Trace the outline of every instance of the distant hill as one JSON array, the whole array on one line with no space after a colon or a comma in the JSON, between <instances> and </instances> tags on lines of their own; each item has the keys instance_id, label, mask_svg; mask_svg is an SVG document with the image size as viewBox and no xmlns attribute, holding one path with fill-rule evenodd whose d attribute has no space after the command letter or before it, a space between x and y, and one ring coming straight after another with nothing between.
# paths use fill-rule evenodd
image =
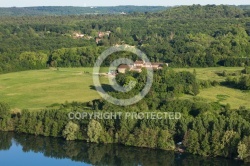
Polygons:
<instances>
[{"instance_id":1,"label":"distant hill","mask_svg":"<svg viewBox=\"0 0 250 166\"><path fill-rule=\"evenodd\" d=\"M125 6L105 7L69 7L71 6L65 7L61 7L49 6L47 7L22 7L0 8L0 16L26 16L53 15L73 15L94 14L122 14L136 12L153 12L162 11L167 9L167 7L159 6Z\"/></svg>"},{"instance_id":2,"label":"distant hill","mask_svg":"<svg viewBox=\"0 0 250 166\"><path fill-rule=\"evenodd\" d=\"M250 5L242 5L238 6L239 8L243 9L250 10Z\"/></svg>"},{"instance_id":3,"label":"distant hill","mask_svg":"<svg viewBox=\"0 0 250 166\"><path fill-rule=\"evenodd\" d=\"M230 18L241 17L245 14L244 10L237 6L233 6L221 5L218 6L214 5L208 5L204 6L198 5L193 5L191 6L182 6L170 8L169 10L163 11L159 13L161 15L170 18L185 18L189 19L206 18Z\"/></svg>"},{"instance_id":4,"label":"distant hill","mask_svg":"<svg viewBox=\"0 0 250 166\"><path fill-rule=\"evenodd\" d=\"M165 17L176 18L200 18L223 17L237 17L243 15L245 12L249 13L250 9L250 5L231 6L221 5L218 6L214 5L208 5L204 6L198 5L191 6L179 6L175 7L153 6L124 6L102 7L80 7L64 6L66 7L58 6L50 6L28 7L18 7L4 8L0 8L0 16L56 16L73 15L96 14L127 14L135 12L148 13L160 13L160 15L164 15Z\"/></svg>"}]
</instances>

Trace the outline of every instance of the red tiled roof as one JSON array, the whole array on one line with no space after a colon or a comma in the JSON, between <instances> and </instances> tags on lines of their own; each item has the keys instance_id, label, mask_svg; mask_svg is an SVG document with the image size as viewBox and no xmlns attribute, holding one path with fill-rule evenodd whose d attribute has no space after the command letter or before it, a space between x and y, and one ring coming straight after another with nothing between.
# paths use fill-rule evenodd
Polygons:
<instances>
[{"instance_id":1,"label":"red tiled roof","mask_svg":"<svg viewBox=\"0 0 250 166\"><path fill-rule=\"evenodd\" d=\"M130 67L128 65L124 64L121 65L120 64L118 68L121 69L129 69Z\"/></svg>"},{"instance_id":2,"label":"red tiled roof","mask_svg":"<svg viewBox=\"0 0 250 166\"><path fill-rule=\"evenodd\" d=\"M142 61L135 61L134 65L135 64L144 64L144 62Z\"/></svg>"}]
</instances>

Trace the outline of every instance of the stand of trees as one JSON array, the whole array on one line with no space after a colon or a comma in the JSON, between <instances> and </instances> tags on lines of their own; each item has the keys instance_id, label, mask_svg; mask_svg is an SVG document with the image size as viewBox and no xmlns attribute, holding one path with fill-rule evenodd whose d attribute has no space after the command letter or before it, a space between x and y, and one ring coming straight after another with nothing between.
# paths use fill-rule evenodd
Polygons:
<instances>
[{"instance_id":1,"label":"stand of trees","mask_svg":"<svg viewBox=\"0 0 250 166\"><path fill-rule=\"evenodd\" d=\"M227 76L226 80L223 83L222 81L222 85L225 85L230 87L239 89L244 90L250 90L250 68L247 66L239 73L228 74L228 73L224 71L222 74L222 76L226 77Z\"/></svg>"},{"instance_id":2,"label":"stand of trees","mask_svg":"<svg viewBox=\"0 0 250 166\"><path fill-rule=\"evenodd\" d=\"M237 88L243 90L250 90L250 77L249 75L247 76L241 76L240 78L234 77L228 77L224 83L225 84L231 87Z\"/></svg>"},{"instance_id":3,"label":"stand of trees","mask_svg":"<svg viewBox=\"0 0 250 166\"><path fill-rule=\"evenodd\" d=\"M14 130L15 132L56 137L62 137L68 140L82 140L99 143L118 143L131 146L154 148L169 150L174 150L177 142L183 141L183 145L187 152L207 156L220 156L229 158L233 158L237 157L247 162L250 161L250 155L249 151L250 147L250 118L249 110L240 109L238 110L228 110L218 105L202 103L193 103L189 101L177 101L168 102L161 107L168 111L177 107L177 103L182 114L182 118L178 120L172 120L166 119L156 120L124 118L108 120L100 119L93 120L88 119L80 120L69 120L68 113L71 109L78 111L83 108L81 103L75 103L72 105L64 105L61 109L55 110L45 110L37 112L25 111L12 117L9 124L13 124L14 128L9 125L5 125L6 121L0 119L0 130L10 131ZM104 109L100 110L83 110L86 112L115 111L109 105L108 110ZM120 107L119 111L135 111L137 106L121 109Z\"/></svg>"}]
</instances>

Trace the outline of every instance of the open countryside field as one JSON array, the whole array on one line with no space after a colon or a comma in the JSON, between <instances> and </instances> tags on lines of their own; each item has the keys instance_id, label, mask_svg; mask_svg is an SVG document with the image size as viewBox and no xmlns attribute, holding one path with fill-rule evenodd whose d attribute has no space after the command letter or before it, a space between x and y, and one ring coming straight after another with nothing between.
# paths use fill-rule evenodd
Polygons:
<instances>
[{"instance_id":1,"label":"open countryside field","mask_svg":"<svg viewBox=\"0 0 250 166\"><path fill-rule=\"evenodd\" d=\"M90 86L93 86L92 75L92 68L60 68L59 70L55 69L51 69L27 71L5 74L0 75L0 101L4 101L10 105L12 109L24 109L26 108L34 110L44 108L55 103L61 103L74 101L85 102L100 98L99 94ZM245 92L235 89L229 88L222 86L217 86L206 89L202 89L198 97L204 98L209 102L219 102L222 104L230 103L231 108L239 108L240 106L244 106L250 109L250 92ZM221 77L216 74L217 72L221 72L225 70L229 72L235 72L240 71L244 68L232 68L219 67L215 68L195 68L198 79L206 80L210 79L211 80L223 81L226 77ZM176 68L175 71L184 71L182 70L193 72L194 68ZM104 77L101 77L102 83L107 83L108 80ZM193 98L193 96L185 95L180 98ZM101 72L107 72L108 68L103 68Z\"/></svg>"},{"instance_id":2,"label":"open countryside field","mask_svg":"<svg viewBox=\"0 0 250 166\"><path fill-rule=\"evenodd\" d=\"M4 101L10 105L12 109L40 109L50 105L54 103L63 103L66 101L70 102L73 101L85 102L100 98L99 94L91 87L93 85L92 76L92 68L60 68L59 70L55 69L36 70L32 71L27 71L5 74L0 75L0 101ZM105 68L101 70L106 70ZM103 78L105 82L106 79Z\"/></svg>"}]
</instances>

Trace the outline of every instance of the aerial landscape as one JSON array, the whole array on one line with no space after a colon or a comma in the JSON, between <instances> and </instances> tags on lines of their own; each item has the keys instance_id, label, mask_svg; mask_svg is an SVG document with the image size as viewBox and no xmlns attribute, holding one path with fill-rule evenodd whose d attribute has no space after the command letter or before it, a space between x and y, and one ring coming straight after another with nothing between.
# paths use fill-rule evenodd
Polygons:
<instances>
[{"instance_id":1,"label":"aerial landscape","mask_svg":"<svg viewBox=\"0 0 250 166\"><path fill-rule=\"evenodd\" d=\"M128 0L123 2L111 1L104 2L90 1L58 1L36 2L27 0L22 2L15 0L0 3L0 165L99 165L186 166L192 165L197 166L241 166L250 165L250 5L243 1L224 0L220 2L191 1L187 2L138 1L134 2Z\"/></svg>"}]
</instances>

